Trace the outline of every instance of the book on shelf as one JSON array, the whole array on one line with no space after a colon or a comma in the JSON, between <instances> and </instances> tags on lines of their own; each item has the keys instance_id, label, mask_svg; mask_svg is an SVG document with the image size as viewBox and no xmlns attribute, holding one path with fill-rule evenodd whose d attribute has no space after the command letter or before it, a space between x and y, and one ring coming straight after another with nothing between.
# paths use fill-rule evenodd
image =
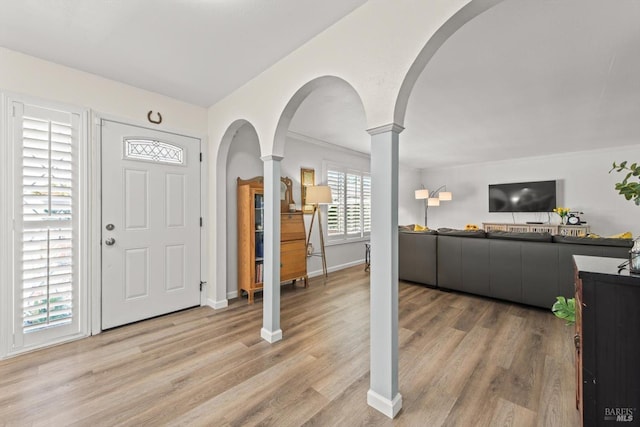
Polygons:
<instances>
[{"instance_id":1,"label":"book on shelf","mask_svg":"<svg viewBox=\"0 0 640 427\"><path fill-rule=\"evenodd\" d=\"M264 263L260 262L256 264L255 269L256 269L255 273L255 279L256 283L260 283L263 282L263 264Z\"/></svg>"}]
</instances>

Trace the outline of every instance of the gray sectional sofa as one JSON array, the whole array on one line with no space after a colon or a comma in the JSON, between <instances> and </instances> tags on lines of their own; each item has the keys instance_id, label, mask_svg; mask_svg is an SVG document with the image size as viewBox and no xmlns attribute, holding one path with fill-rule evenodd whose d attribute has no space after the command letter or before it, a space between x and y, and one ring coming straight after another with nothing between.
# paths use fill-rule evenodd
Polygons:
<instances>
[{"instance_id":1,"label":"gray sectional sofa","mask_svg":"<svg viewBox=\"0 0 640 427\"><path fill-rule=\"evenodd\" d=\"M570 298L574 293L572 255L588 255L619 258L627 258L633 242L628 239L596 238L553 236L547 233L517 233L496 231L490 232L443 229L425 232L414 232L401 229L399 233L399 279L444 289L454 290L546 308L550 308L560 294Z\"/></svg>"}]
</instances>

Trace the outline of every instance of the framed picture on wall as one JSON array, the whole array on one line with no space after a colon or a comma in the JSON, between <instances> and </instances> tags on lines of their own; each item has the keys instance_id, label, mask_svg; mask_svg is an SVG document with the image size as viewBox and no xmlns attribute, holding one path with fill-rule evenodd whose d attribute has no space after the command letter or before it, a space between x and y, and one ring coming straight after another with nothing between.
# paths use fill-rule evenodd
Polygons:
<instances>
[{"instance_id":1,"label":"framed picture on wall","mask_svg":"<svg viewBox=\"0 0 640 427\"><path fill-rule=\"evenodd\" d=\"M313 206L306 204L306 187L315 185L315 173L314 169L305 168L301 168L301 199L302 209L303 213L313 213Z\"/></svg>"}]
</instances>

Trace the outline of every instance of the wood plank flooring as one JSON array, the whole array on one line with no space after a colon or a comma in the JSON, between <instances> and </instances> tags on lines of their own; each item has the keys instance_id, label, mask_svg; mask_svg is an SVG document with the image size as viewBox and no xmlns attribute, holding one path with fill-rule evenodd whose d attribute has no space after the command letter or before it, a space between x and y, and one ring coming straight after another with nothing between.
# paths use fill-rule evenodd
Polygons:
<instances>
[{"instance_id":1,"label":"wood plank flooring","mask_svg":"<svg viewBox=\"0 0 640 427\"><path fill-rule=\"evenodd\" d=\"M400 391L403 396L403 409L393 421L366 405L366 394L369 387L369 275L359 266L331 274L326 282L321 278L311 279L309 288L282 287L282 327L285 339L271 346L260 338L262 318L260 294L256 304L248 307L245 299L233 301L228 309L217 311L202 307L115 329L93 337L0 361L0 425L15 426L281 426L577 426L579 417L574 404L575 391L571 329L547 311L461 294L444 292L412 284L400 283Z\"/></svg>"}]
</instances>

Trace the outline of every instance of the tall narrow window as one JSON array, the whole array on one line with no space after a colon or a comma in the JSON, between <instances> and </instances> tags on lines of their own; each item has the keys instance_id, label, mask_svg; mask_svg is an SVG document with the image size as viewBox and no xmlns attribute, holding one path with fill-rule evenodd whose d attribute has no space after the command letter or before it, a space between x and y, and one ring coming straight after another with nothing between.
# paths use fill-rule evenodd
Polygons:
<instances>
[{"instance_id":1,"label":"tall narrow window","mask_svg":"<svg viewBox=\"0 0 640 427\"><path fill-rule=\"evenodd\" d=\"M345 240L365 237L370 232L371 224L371 183L370 176L365 173L340 167L335 165L330 165L327 170L327 181L332 191L333 203L328 206L327 219L327 232L330 240Z\"/></svg>"},{"instance_id":2,"label":"tall narrow window","mask_svg":"<svg viewBox=\"0 0 640 427\"><path fill-rule=\"evenodd\" d=\"M40 328L70 323L73 313L73 288L72 284L73 252L72 237L73 233L73 187L72 183L73 155L72 123L59 123L41 118L24 116L22 142L23 164L22 170L23 228L22 251L23 327L25 332Z\"/></svg>"},{"instance_id":3,"label":"tall narrow window","mask_svg":"<svg viewBox=\"0 0 640 427\"><path fill-rule=\"evenodd\" d=\"M15 229L16 242L14 256L15 269L14 288L15 317L14 328L14 350L49 344L79 332L79 255L78 168L80 163L78 157L79 130L81 125L80 114L60 111L14 102L12 106L13 124L13 150L16 168Z\"/></svg>"}]
</instances>

